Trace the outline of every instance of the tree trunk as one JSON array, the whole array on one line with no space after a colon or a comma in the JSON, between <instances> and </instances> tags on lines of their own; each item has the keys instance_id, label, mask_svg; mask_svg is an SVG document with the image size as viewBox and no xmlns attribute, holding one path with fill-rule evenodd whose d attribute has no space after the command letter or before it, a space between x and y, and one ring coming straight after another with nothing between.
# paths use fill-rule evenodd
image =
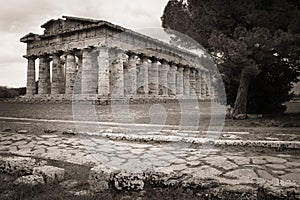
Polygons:
<instances>
[{"instance_id":1,"label":"tree trunk","mask_svg":"<svg viewBox=\"0 0 300 200\"><path fill-rule=\"evenodd\" d=\"M241 75L237 95L234 106L233 113L233 117L235 117L240 114L246 114L247 112L247 107L248 91L251 79L252 74L248 72L248 70L247 69L243 69L241 73Z\"/></svg>"}]
</instances>

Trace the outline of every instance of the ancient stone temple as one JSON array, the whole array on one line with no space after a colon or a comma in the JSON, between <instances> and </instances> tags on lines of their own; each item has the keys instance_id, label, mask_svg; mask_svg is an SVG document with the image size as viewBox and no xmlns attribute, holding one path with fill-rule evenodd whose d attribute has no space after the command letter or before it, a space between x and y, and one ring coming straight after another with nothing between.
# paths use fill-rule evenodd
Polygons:
<instances>
[{"instance_id":1,"label":"ancient stone temple","mask_svg":"<svg viewBox=\"0 0 300 200\"><path fill-rule=\"evenodd\" d=\"M31 97L42 96L69 96L70 98L75 95L88 96L93 96L99 98L123 98L127 97L134 98L193 98L205 100L211 98L213 92L210 88L211 73L203 66L199 66L196 61L199 59L197 55L190 52L138 33L113 24L105 21L65 16L62 19L50 20L40 26L45 29L42 35L30 33L21 38L21 42L27 43L27 52L25 56L28 62L27 71L27 96ZM38 66L38 82L36 85L36 72Z\"/></svg>"}]
</instances>

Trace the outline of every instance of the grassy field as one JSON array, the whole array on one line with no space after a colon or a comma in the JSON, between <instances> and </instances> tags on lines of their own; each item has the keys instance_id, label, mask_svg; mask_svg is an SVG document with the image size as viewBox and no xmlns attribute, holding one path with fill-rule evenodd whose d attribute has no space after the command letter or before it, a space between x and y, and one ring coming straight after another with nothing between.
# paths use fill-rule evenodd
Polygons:
<instances>
[{"instance_id":1,"label":"grassy field","mask_svg":"<svg viewBox=\"0 0 300 200\"><path fill-rule=\"evenodd\" d=\"M8 103L0 102L0 116L29 118L46 119L74 120L73 108L71 104L28 104ZM129 114L132 118L134 123L152 123L153 118L155 118L155 114L159 117L159 115L164 115L166 119L165 124L172 125L179 125L181 122L182 109L179 104L172 103L170 104L161 104L162 111L153 109L153 104L139 104L131 105L127 108L123 108L122 112L126 111L125 115ZM225 123L225 127L235 126L236 127L255 127L259 126L264 127L300 127L300 113L291 113L291 110L295 111L296 109L300 109L298 105L293 105L289 109L290 113L287 113L279 115L266 115L260 119L234 120L230 119L226 119ZM121 115L117 109L119 108L113 108L109 105L100 106L98 105L85 105L80 109L90 112L94 112L98 118L90 118L95 121L110 122L117 121L114 113ZM196 110L185 111L185 117L189 118L198 115L200 116L199 125L202 126L206 126L210 121L210 103L206 102L201 102ZM158 111L161 113L154 113Z\"/></svg>"}]
</instances>

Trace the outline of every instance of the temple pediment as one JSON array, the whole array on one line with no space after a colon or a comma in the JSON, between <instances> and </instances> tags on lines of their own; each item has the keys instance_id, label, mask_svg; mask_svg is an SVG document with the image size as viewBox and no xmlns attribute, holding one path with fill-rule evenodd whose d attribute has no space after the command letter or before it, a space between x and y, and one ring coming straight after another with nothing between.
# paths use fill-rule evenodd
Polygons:
<instances>
[{"instance_id":1,"label":"temple pediment","mask_svg":"<svg viewBox=\"0 0 300 200\"><path fill-rule=\"evenodd\" d=\"M25 43L36 40L38 36L38 35L33 33L29 33L27 34L20 39L20 41Z\"/></svg>"},{"instance_id":2,"label":"temple pediment","mask_svg":"<svg viewBox=\"0 0 300 200\"><path fill-rule=\"evenodd\" d=\"M63 33L71 31L83 29L88 27L89 26L94 25L102 21L98 20L88 19L82 18L66 16L63 16L63 19L55 19L57 20L52 19L40 26L43 28L45 28L44 33L45 37L47 35L51 35L56 34Z\"/></svg>"}]
</instances>

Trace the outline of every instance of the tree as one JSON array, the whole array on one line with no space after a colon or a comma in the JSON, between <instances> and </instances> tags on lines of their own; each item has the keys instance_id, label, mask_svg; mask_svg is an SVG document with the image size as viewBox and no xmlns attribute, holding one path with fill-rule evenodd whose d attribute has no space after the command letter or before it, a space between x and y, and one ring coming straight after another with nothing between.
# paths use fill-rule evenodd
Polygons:
<instances>
[{"instance_id":1,"label":"tree","mask_svg":"<svg viewBox=\"0 0 300 200\"><path fill-rule=\"evenodd\" d=\"M299 13L300 2L296 0L231 0L227 1L213 0L170 0L166 6L162 18L162 26L168 29L172 29L187 35L192 38L200 44L209 52L216 62L220 71L224 74L224 79L228 103L234 106L234 115L250 113L269 113L278 111L282 103L291 99L292 95L288 93L292 87L292 83L298 82L299 71L300 49L300 11ZM179 44L182 42L178 37L174 37L172 42Z\"/></svg>"}]
</instances>

